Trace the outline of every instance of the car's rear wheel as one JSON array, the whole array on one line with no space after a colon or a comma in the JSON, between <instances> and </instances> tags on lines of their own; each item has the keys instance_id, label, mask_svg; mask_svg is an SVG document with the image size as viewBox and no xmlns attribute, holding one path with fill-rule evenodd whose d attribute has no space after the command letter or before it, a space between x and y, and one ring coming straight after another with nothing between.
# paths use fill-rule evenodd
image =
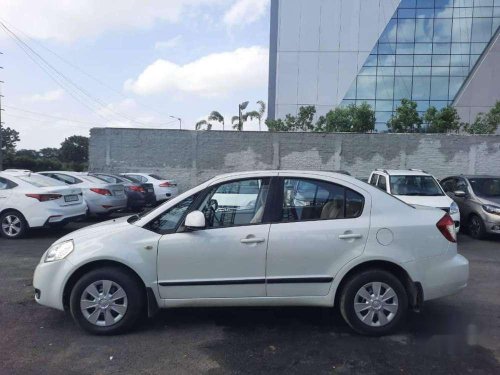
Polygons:
<instances>
[{"instance_id":1,"label":"car's rear wheel","mask_svg":"<svg viewBox=\"0 0 500 375\"><path fill-rule=\"evenodd\" d=\"M341 292L340 303L340 310L343 317L348 324L358 333L369 335L383 335L394 331L406 315L408 307L408 299L406 291L400 280L392 274L386 271L377 269L370 269L354 275L347 280Z\"/></svg>"},{"instance_id":2,"label":"car's rear wheel","mask_svg":"<svg viewBox=\"0 0 500 375\"><path fill-rule=\"evenodd\" d=\"M11 239L16 239L24 237L28 231L29 227L23 215L17 211L11 210L3 213L0 217L0 233L4 238Z\"/></svg>"},{"instance_id":3,"label":"car's rear wheel","mask_svg":"<svg viewBox=\"0 0 500 375\"><path fill-rule=\"evenodd\" d=\"M73 287L70 298L70 308L72 316L78 325L88 332L101 335L122 333L132 328L140 316L143 309L145 298L144 289L130 273L120 268L112 267L106 267L93 270L81 277Z\"/></svg>"},{"instance_id":4,"label":"car's rear wheel","mask_svg":"<svg viewBox=\"0 0 500 375\"><path fill-rule=\"evenodd\" d=\"M485 237L486 233L484 222L482 220L478 215L473 215L469 218L468 225L468 229L469 235L475 239L482 239Z\"/></svg>"}]
</instances>

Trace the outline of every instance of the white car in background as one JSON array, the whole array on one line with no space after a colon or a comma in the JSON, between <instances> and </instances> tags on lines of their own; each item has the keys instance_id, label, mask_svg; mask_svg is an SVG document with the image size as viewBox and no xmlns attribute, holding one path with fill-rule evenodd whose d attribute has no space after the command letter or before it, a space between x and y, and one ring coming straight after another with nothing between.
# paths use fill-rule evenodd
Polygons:
<instances>
[{"instance_id":1,"label":"white car in background","mask_svg":"<svg viewBox=\"0 0 500 375\"><path fill-rule=\"evenodd\" d=\"M0 233L4 238L15 239L23 237L31 228L57 226L61 226L70 221L76 221L86 216L87 205L83 199L81 188L61 186L56 180L28 171L8 170L0 173Z\"/></svg>"},{"instance_id":2,"label":"white car in background","mask_svg":"<svg viewBox=\"0 0 500 375\"><path fill-rule=\"evenodd\" d=\"M430 174L424 171L416 169L402 170L396 170L378 169L372 172L368 181L371 185L375 186L384 191L411 205L419 205L439 208L450 214L458 231L460 227L460 214L458 205L446 194L437 180Z\"/></svg>"},{"instance_id":3,"label":"white car in background","mask_svg":"<svg viewBox=\"0 0 500 375\"><path fill-rule=\"evenodd\" d=\"M176 197L179 193L178 189L177 184L174 180L165 179L155 174L141 173L121 173L121 175L131 178L136 181L142 183L149 183L153 184L153 186L157 202L162 202Z\"/></svg>"},{"instance_id":4,"label":"white car in background","mask_svg":"<svg viewBox=\"0 0 500 375\"><path fill-rule=\"evenodd\" d=\"M421 206L413 207L353 177L324 171L253 171L217 176L145 214L122 218L84 228L60 238L44 253L35 271L33 282L36 302L61 310L69 310L77 324L93 334L114 334L131 328L145 310L151 315L160 308L216 306L339 306L343 317L353 329L363 334L380 335L393 331L403 322L408 309L418 309L425 301L454 294L467 286L469 262L457 253L456 234L452 218L442 210ZM297 200L295 194L308 191ZM224 206L216 201L220 198L225 200Z\"/></svg>"},{"instance_id":5,"label":"white car in background","mask_svg":"<svg viewBox=\"0 0 500 375\"><path fill-rule=\"evenodd\" d=\"M57 180L62 184L69 185L73 185L82 189L84 199L87 204L89 213L104 217L115 211L125 209L127 205L127 199L123 185L108 183L96 177L91 176L87 173L81 172L55 171L46 171L38 173Z\"/></svg>"}]
</instances>

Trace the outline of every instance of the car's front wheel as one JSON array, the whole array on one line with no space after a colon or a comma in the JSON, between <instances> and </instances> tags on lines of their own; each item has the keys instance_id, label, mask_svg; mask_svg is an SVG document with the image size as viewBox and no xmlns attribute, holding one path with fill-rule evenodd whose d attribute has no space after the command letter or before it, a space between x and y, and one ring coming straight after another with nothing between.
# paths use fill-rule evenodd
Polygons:
<instances>
[{"instance_id":1,"label":"car's front wheel","mask_svg":"<svg viewBox=\"0 0 500 375\"><path fill-rule=\"evenodd\" d=\"M16 239L24 237L28 231L29 227L23 215L17 211L11 210L3 213L0 217L0 233L2 237L10 239Z\"/></svg>"},{"instance_id":2,"label":"car's front wheel","mask_svg":"<svg viewBox=\"0 0 500 375\"><path fill-rule=\"evenodd\" d=\"M340 303L340 310L343 317L348 324L358 333L370 335L383 335L394 331L405 316L408 308L408 299L406 291L404 287L397 277L387 271L376 269L371 269L356 274L349 278L345 284L341 292Z\"/></svg>"},{"instance_id":3,"label":"car's front wheel","mask_svg":"<svg viewBox=\"0 0 500 375\"><path fill-rule=\"evenodd\" d=\"M77 281L72 290L70 297L70 308L72 316L78 325L87 331L94 334L114 334L121 333L133 327L140 316L143 309L145 298L144 289L134 277L127 271L116 267L105 267L95 269L84 275Z\"/></svg>"},{"instance_id":4,"label":"car's front wheel","mask_svg":"<svg viewBox=\"0 0 500 375\"><path fill-rule=\"evenodd\" d=\"M478 240L485 238L486 233L485 226L481 218L477 215L473 215L469 218L468 225L468 231L471 237L475 239L480 239Z\"/></svg>"}]
</instances>

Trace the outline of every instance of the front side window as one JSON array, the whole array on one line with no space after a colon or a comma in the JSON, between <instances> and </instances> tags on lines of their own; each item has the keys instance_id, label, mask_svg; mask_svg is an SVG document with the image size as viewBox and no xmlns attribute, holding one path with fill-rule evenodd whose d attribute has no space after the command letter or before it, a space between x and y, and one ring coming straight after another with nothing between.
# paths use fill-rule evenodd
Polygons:
<instances>
[{"instance_id":1,"label":"front side window","mask_svg":"<svg viewBox=\"0 0 500 375\"><path fill-rule=\"evenodd\" d=\"M415 196L442 196L444 194L437 181L432 176L412 175L398 175L396 176L390 176L390 185L392 194L396 195Z\"/></svg>"},{"instance_id":2,"label":"front side window","mask_svg":"<svg viewBox=\"0 0 500 375\"><path fill-rule=\"evenodd\" d=\"M175 205L159 216L147 225L147 228L157 233L164 234L171 233L175 231L180 221L189 208L193 203L197 196L197 194L194 194Z\"/></svg>"},{"instance_id":3,"label":"front side window","mask_svg":"<svg viewBox=\"0 0 500 375\"><path fill-rule=\"evenodd\" d=\"M352 218L357 217L361 215L364 203L364 197L358 193L339 185L323 181L304 179L284 179L284 189L282 213L281 218L282 222L291 222L313 220L322 220Z\"/></svg>"},{"instance_id":4,"label":"front side window","mask_svg":"<svg viewBox=\"0 0 500 375\"><path fill-rule=\"evenodd\" d=\"M442 182L441 185L444 191L448 193L449 192L453 192L456 190L455 187L455 180L451 178L452 179L448 179Z\"/></svg>"},{"instance_id":5,"label":"front side window","mask_svg":"<svg viewBox=\"0 0 500 375\"><path fill-rule=\"evenodd\" d=\"M270 178L261 178L257 179L250 179L230 182L215 186L209 192L201 204L198 208L205 216L207 228L214 228L258 224L262 223L263 216L266 204L270 183Z\"/></svg>"},{"instance_id":6,"label":"front side window","mask_svg":"<svg viewBox=\"0 0 500 375\"><path fill-rule=\"evenodd\" d=\"M477 196L484 197L500 197L500 178L470 178L469 181L474 192Z\"/></svg>"}]
</instances>

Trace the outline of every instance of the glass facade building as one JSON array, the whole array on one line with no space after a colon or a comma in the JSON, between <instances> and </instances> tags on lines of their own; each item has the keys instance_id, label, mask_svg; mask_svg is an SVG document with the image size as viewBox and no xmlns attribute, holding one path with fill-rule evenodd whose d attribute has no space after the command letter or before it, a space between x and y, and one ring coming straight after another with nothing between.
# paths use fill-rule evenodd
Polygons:
<instances>
[{"instance_id":1,"label":"glass facade building","mask_svg":"<svg viewBox=\"0 0 500 375\"><path fill-rule=\"evenodd\" d=\"M439 109L452 103L457 93L500 24L500 0L402 0L342 101L342 105L365 102L369 103L376 111L377 130L381 131L386 130L386 124L395 109L403 98L413 99L418 105L418 111L424 113L431 105Z\"/></svg>"},{"instance_id":2,"label":"glass facade building","mask_svg":"<svg viewBox=\"0 0 500 375\"><path fill-rule=\"evenodd\" d=\"M288 114L296 114L301 106L315 105L318 117L339 106L367 102L376 110L376 125L378 132L387 130L387 122L404 97L418 102L418 112L423 113L431 106L440 108L453 104L464 121L473 122L477 113L487 111L500 97L500 0L271 0L271 29L269 61L269 118L283 118Z\"/></svg>"}]
</instances>

